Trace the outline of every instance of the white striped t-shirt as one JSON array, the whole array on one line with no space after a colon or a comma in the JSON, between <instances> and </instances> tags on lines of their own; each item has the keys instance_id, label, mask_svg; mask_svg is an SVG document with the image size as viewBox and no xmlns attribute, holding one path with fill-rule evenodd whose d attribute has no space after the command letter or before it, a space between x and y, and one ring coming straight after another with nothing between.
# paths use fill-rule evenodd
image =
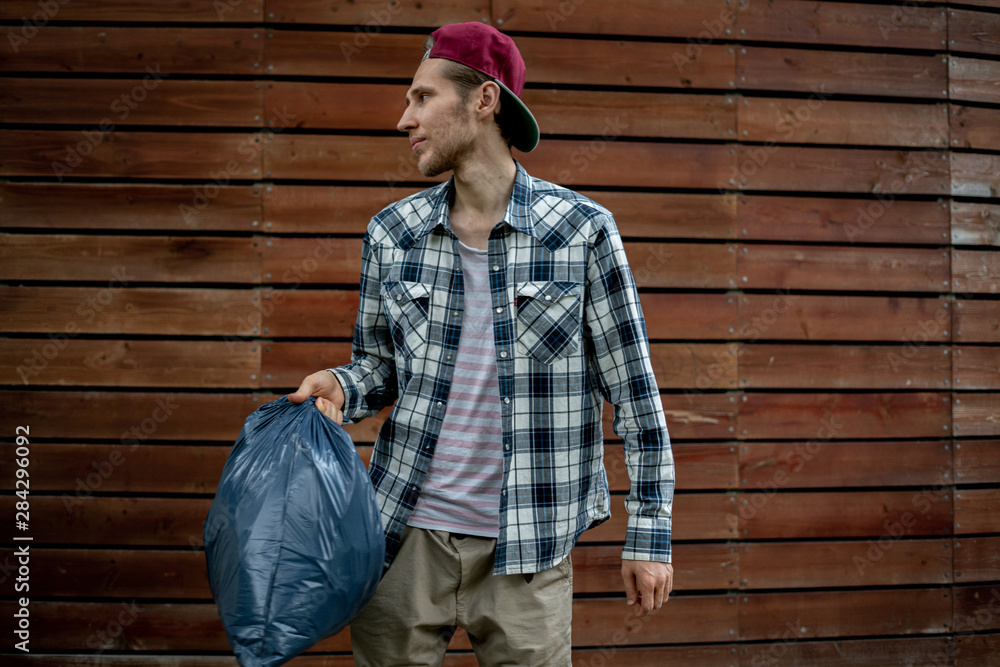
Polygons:
<instances>
[{"instance_id":1,"label":"white striped t-shirt","mask_svg":"<svg viewBox=\"0 0 1000 667\"><path fill-rule=\"evenodd\" d=\"M498 537L500 495L503 465L501 412L493 330L493 318L486 250L474 249L458 243L464 281L464 314L453 379L436 448L418 500L407 524L415 527L489 537Z\"/></svg>"}]
</instances>

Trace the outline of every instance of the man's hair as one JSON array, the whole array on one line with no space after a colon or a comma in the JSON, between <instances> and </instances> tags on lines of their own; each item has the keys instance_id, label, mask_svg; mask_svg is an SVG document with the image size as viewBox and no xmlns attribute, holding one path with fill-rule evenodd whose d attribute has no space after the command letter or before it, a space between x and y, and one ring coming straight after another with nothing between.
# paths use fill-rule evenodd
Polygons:
<instances>
[{"instance_id":1,"label":"man's hair","mask_svg":"<svg viewBox=\"0 0 1000 667\"><path fill-rule=\"evenodd\" d=\"M477 90L483 83L494 80L487 75L463 64L446 59L441 74L452 82L461 100L467 103L474 90ZM501 102L499 111L495 113L494 120L504 141L511 147L512 140L506 128L510 109ZM428 36L424 43L424 60L428 57L435 40L433 36Z\"/></svg>"}]
</instances>

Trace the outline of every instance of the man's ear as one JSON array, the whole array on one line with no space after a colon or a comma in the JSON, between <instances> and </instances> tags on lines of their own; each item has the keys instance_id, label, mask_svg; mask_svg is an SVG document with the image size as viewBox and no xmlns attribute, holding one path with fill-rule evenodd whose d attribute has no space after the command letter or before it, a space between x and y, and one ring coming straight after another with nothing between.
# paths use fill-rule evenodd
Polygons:
<instances>
[{"instance_id":1,"label":"man's ear","mask_svg":"<svg viewBox=\"0 0 1000 667\"><path fill-rule=\"evenodd\" d=\"M500 111L500 88L494 81L487 81L481 85L476 110L477 115L484 117L488 115L491 117Z\"/></svg>"}]
</instances>

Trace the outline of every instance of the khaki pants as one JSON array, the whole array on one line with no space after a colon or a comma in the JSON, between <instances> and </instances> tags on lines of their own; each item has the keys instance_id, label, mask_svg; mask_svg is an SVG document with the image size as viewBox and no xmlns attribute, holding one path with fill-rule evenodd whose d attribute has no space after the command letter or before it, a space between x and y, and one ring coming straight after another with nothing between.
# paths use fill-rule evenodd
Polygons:
<instances>
[{"instance_id":1,"label":"khaki pants","mask_svg":"<svg viewBox=\"0 0 1000 667\"><path fill-rule=\"evenodd\" d=\"M571 663L572 571L570 557L551 569L534 575L529 582L523 574L492 576L495 539L467 537L440 531L405 528L399 553L383 578L374 597L351 625L350 635L357 667L440 666L455 626L466 629L481 666L505 665L569 667Z\"/></svg>"}]
</instances>

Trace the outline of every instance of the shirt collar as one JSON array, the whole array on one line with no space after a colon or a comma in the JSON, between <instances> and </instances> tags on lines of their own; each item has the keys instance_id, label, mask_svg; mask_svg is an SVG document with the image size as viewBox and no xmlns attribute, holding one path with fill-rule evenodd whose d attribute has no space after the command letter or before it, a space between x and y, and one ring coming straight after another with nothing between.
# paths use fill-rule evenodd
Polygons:
<instances>
[{"instance_id":1,"label":"shirt collar","mask_svg":"<svg viewBox=\"0 0 1000 667\"><path fill-rule=\"evenodd\" d=\"M534 236L536 227L530 204L532 196L531 178L523 167L515 161L516 170L513 190L503 220L512 228L530 236ZM449 208L454 196L454 175L448 181L432 188L430 195L431 210L415 233L414 241L440 227L450 232Z\"/></svg>"}]
</instances>

